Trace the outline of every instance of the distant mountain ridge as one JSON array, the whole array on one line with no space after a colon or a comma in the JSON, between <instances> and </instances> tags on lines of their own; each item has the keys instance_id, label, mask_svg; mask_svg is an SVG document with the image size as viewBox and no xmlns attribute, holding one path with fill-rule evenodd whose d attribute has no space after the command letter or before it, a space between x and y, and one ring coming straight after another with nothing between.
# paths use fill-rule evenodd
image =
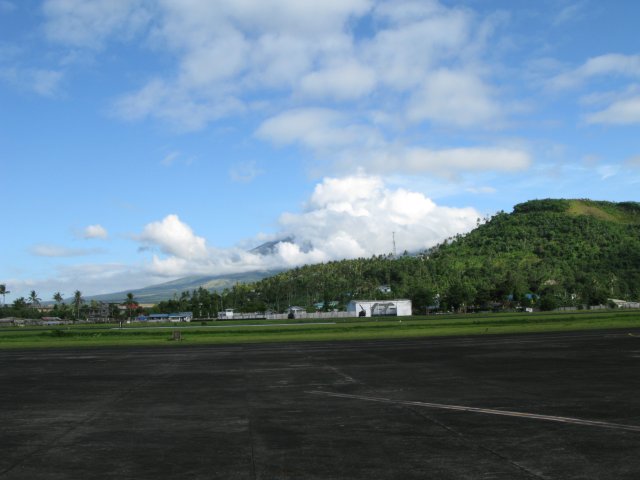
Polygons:
<instances>
[{"instance_id":1,"label":"distant mountain ridge","mask_svg":"<svg viewBox=\"0 0 640 480\"><path fill-rule=\"evenodd\" d=\"M251 283L276 274L283 270L267 270L223 275L195 276L188 276L171 281L142 288L91 296L87 296L86 300L93 300L112 303L124 301L128 293L132 293L137 301L142 304L149 303L156 303L165 300L171 299L175 296L179 296L184 291L189 291L196 290L201 287L211 291L221 291L226 288L230 288L239 283Z\"/></svg>"}]
</instances>

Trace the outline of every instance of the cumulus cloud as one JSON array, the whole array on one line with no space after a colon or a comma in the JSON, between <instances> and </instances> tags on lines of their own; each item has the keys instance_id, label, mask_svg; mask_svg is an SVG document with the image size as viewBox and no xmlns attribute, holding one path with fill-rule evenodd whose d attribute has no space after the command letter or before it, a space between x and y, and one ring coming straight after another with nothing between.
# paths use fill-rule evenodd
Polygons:
<instances>
[{"instance_id":1,"label":"cumulus cloud","mask_svg":"<svg viewBox=\"0 0 640 480\"><path fill-rule=\"evenodd\" d=\"M489 75L478 73L493 71L483 67L482 56L486 37L492 32L492 21L465 8L449 7L437 2L351 0L316 2L300 2L293 0L267 0L259 2L220 1L216 2L167 0L156 3L140 0L125 2L65 0L47 0L43 9L47 22L46 30L51 40L74 47L99 50L114 38L126 42L139 35L153 51L169 52L174 60L172 68L145 79L138 88L120 95L114 102L113 113L131 122L152 118L170 123L180 130L200 130L210 123L251 110L253 101L266 103L273 112L288 109L288 117L266 120L263 134L270 137L286 121L302 120L313 126L313 115L322 115L314 101L336 102L347 123L360 127L346 132L340 128L321 131L324 138L314 139L311 130L305 139L309 143L349 144L354 135L375 130L371 119L364 120L374 101L388 106L386 115L396 119L396 125L408 119L415 124L425 121L455 127L492 127L505 116L503 102ZM365 35L357 28L362 23L371 30Z\"/></svg>"},{"instance_id":2,"label":"cumulus cloud","mask_svg":"<svg viewBox=\"0 0 640 480\"><path fill-rule=\"evenodd\" d=\"M192 230L188 225L181 221L177 215L172 214L165 217L163 220L146 225L143 231L137 238L141 242L146 245L158 246L163 253L176 257L183 260L191 260L196 261L207 257L207 249L205 239L194 234Z\"/></svg>"},{"instance_id":3,"label":"cumulus cloud","mask_svg":"<svg viewBox=\"0 0 640 480\"><path fill-rule=\"evenodd\" d=\"M481 214L473 208L454 208L439 205L422 193L402 188L389 188L382 177L369 175L354 175L341 178L326 177L318 184L301 211L282 214L278 220L278 231L269 235L260 234L242 243L255 246L266 241L274 242L272 253L265 254L239 246L222 249L209 245L204 237L198 236L189 225L173 214L143 227L142 232L131 238L144 247L144 259L134 266L116 263L58 266L55 278L36 280L11 280L12 291L35 289L39 291L73 291L81 285L85 294L104 293L148 285L188 275L218 275L254 271L290 268L306 264L391 253L393 249L392 237L394 232L398 250L418 251L432 246L451 236L472 230ZM31 254L54 257L86 255L100 253L98 249L74 249L44 244L31 247Z\"/></svg>"},{"instance_id":4,"label":"cumulus cloud","mask_svg":"<svg viewBox=\"0 0 640 480\"><path fill-rule=\"evenodd\" d=\"M108 233L106 229L97 223L96 225L90 225L85 228L83 232L83 238L88 239L105 239L108 237Z\"/></svg>"},{"instance_id":5,"label":"cumulus cloud","mask_svg":"<svg viewBox=\"0 0 640 480\"><path fill-rule=\"evenodd\" d=\"M218 274L292 267L304 264L390 253L392 249L392 232L396 233L397 243L401 250L415 251L430 247L446 238L473 228L480 214L473 208L455 208L440 206L423 194L401 188L389 189L380 176L355 175L342 178L326 178L316 186L303 211L296 213L284 213L278 220L279 230L275 235L260 238L277 241L273 253L265 255L239 248L220 249L209 246L175 215L170 215L161 221L147 225L137 239L147 246L158 247L164 255L154 254L147 268L154 275L173 277L190 274Z\"/></svg>"},{"instance_id":6,"label":"cumulus cloud","mask_svg":"<svg viewBox=\"0 0 640 480\"><path fill-rule=\"evenodd\" d=\"M354 99L371 93L375 87L376 79L375 73L371 68L354 61L351 61L346 63L333 65L322 70L312 72L303 77L300 82L300 92L311 97L327 98L334 98L339 100Z\"/></svg>"},{"instance_id":7,"label":"cumulus cloud","mask_svg":"<svg viewBox=\"0 0 640 480\"><path fill-rule=\"evenodd\" d=\"M358 175L341 178L327 178L317 185L304 211L298 214L284 214L279 221L284 231L295 238L297 243L313 245L312 253L322 253L326 260L340 258L342 247L353 256L388 253L392 250L391 233L396 231L402 249L412 251L427 248L453 234L471 230L480 214L472 208L457 209L437 206L432 200L420 193L401 189L388 189L380 177Z\"/></svg>"},{"instance_id":8,"label":"cumulus cloud","mask_svg":"<svg viewBox=\"0 0 640 480\"><path fill-rule=\"evenodd\" d=\"M496 146L467 147L444 149L433 149L392 144L384 138L383 134L375 128L365 124L349 123L349 118L333 109L300 109L283 112L263 122L256 131L257 136L278 145L297 144L310 149L320 156L332 157L338 166L348 169L365 168L369 171L379 173L397 172L402 173L435 173L447 176L455 176L461 172L482 171L519 171L528 168L532 161L530 155L521 148Z\"/></svg>"},{"instance_id":9,"label":"cumulus cloud","mask_svg":"<svg viewBox=\"0 0 640 480\"><path fill-rule=\"evenodd\" d=\"M325 151L333 149L341 149L356 145L373 143L378 143L378 134L374 129L361 124L350 124L347 116L336 110L325 108L307 108L286 111L268 119L262 123L256 132L258 137L280 145L292 144L296 143L317 151Z\"/></svg>"},{"instance_id":10,"label":"cumulus cloud","mask_svg":"<svg viewBox=\"0 0 640 480\"><path fill-rule=\"evenodd\" d=\"M436 123L461 127L468 127L488 124L492 122L495 124L501 120L502 110L498 103L494 101L492 91L479 76L472 72L453 71L448 69L441 69L430 74L409 101L407 112L408 120L415 121L428 120Z\"/></svg>"}]
</instances>

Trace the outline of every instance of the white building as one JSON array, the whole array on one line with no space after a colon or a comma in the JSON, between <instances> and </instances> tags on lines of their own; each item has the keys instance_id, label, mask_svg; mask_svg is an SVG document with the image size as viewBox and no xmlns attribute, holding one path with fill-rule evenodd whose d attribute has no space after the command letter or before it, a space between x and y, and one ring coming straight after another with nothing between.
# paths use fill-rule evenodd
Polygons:
<instances>
[{"instance_id":1,"label":"white building","mask_svg":"<svg viewBox=\"0 0 640 480\"><path fill-rule=\"evenodd\" d=\"M640 308L640 302L630 301L621 300L617 299L607 299L611 302L615 304L617 308L621 308L636 309Z\"/></svg>"},{"instance_id":2,"label":"white building","mask_svg":"<svg viewBox=\"0 0 640 480\"><path fill-rule=\"evenodd\" d=\"M410 316L412 313L412 305L411 300L403 299L397 300L351 300L347 306L347 312L351 313L355 316L371 317L378 316Z\"/></svg>"}]
</instances>

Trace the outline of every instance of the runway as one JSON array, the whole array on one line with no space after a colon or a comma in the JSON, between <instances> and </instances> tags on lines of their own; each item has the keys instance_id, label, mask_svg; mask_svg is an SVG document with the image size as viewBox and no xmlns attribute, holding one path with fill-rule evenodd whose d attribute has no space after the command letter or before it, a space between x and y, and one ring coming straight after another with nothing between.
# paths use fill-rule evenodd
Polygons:
<instances>
[{"instance_id":1,"label":"runway","mask_svg":"<svg viewBox=\"0 0 640 480\"><path fill-rule=\"evenodd\" d=\"M0 479L118 478L145 479L328 479L637 479L640 471L640 332L631 329L593 332L487 336L377 341L182 347L25 350L0 351Z\"/></svg>"}]
</instances>

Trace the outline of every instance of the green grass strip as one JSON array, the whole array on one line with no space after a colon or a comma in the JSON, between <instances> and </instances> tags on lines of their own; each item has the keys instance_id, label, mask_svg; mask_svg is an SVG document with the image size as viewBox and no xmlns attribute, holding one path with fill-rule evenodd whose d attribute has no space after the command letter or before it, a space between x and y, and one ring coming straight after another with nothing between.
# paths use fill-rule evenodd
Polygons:
<instances>
[{"instance_id":1,"label":"green grass strip","mask_svg":"<svg viewBox=\"0 0 640 480\"><path fill-rule=\"evenodd\" d=\"M258 320L250 321L213 322L206 325L192 324L173 325L169 328L160 328L156 325L130 325L120 329L113 325L74 325L55 327L0 327L0 348L30 348L171 345L193 345L274 342L360 340L414 338L461 335L483 335L625 328L640 328L640 311L590 311L581 312L526 314L528 313L447 315L377 319L344 319L308 321L304 319L288 322ZM181 341L171 340L174 330L180 330ZM325 324L333 320L336 324Z\"/></svg>"}]
</instances>

